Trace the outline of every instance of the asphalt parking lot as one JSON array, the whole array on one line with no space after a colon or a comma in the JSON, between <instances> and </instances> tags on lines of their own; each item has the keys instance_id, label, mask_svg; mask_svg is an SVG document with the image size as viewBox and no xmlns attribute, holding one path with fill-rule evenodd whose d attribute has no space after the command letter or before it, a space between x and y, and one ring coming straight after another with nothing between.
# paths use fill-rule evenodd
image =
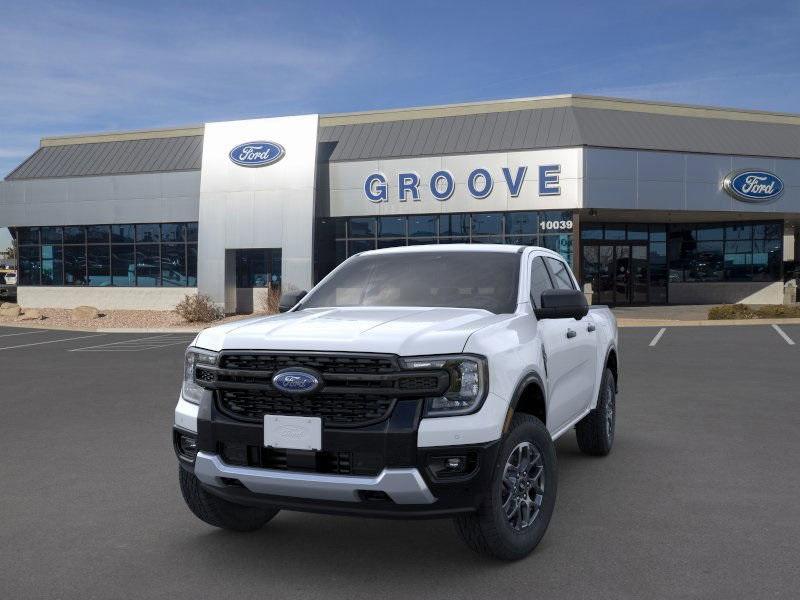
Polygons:
<instances>
[{"instance_id":1,"label":"asphalt parking lot","mask_svg":"<svg viewBox=\"0 0 800 600\"><path fill-rule=\"evenodd\" d=\"M405 598L796 598L800 583L800 434L800 325L762 326L631 328L621 330L622 381L615 448L609 458L595 459L581 456L571 433L557 442L560 478L556 511L545 539L530 558L513 564L492 562L472 554L456 536L450 521L388 521L283 513L257 534L235 534L214 530L191 516L180 498L170 434L184 348L192 334L105 334L0 328L0 596L11 599L44 598Z\"/></svg>"}]
</instances>

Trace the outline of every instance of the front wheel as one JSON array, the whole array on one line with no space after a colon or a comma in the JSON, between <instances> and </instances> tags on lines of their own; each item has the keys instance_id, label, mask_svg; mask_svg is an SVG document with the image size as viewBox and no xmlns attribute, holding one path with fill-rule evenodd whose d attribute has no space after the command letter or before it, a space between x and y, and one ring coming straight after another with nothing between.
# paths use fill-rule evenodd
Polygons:
<instances>
[{"instance_id":1,"label":"front wheel","mask_svg":"<svg viewBox=\"0 0 800 600\"><path fill-rule=\"evenodd\" d=\"M557 470L555 448L549 433L543 423L530 415L516 414L512 419L511 428L502 443L495 466L490 489L483 504L476 513L457 517L455 521L458 534L469 547L477 552L504 560L517 560L525 557L536 547L546 532L555 504L557 485Z\"/></svg>"},{"instance_id":2,"label":"front wheel","mask_svg":"<svg viewBox=\"0 0 800 600\"><path fill-rule=\"evenodd\" d=\"M195 516L212 526L239 532L255 531L260 529L280 511L276 509L263 509L235 504L206 492L195 475L179 467L179 479L182 495L188 507Z\"/></svg>"}]
</instances>

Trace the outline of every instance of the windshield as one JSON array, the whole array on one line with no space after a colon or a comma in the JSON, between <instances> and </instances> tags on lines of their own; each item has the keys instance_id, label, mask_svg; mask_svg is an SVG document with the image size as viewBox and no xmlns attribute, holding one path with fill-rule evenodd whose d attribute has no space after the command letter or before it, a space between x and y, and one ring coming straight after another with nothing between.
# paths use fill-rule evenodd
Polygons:
<instances>
[{"instance_id":1,"label":"windshield","mask_svg":"<svg viewBox=\"0 0 800 600\"><path fill-rule=\"evenodd\" d=\"M369 306L393 307L397 306L430 307L477 308L496 313L512 313L516 310L520 254L508 252L430 252L380 254L357 256L347 261L330 278L303 300L300 308Z\"/></svg>"}]
</instances>

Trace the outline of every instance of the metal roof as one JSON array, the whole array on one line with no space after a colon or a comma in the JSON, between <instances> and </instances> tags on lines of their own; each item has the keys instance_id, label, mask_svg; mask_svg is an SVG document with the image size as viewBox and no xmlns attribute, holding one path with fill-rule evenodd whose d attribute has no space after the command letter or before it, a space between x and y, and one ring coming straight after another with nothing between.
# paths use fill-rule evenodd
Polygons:
<instances>
[{"instance_id":1,"label":"metal roof","mask_svg":"<svg viewBox=\"0 0 800 600\"><path fill-rule=\"evenodd\" d=\"M200 170L201 164L203 135L185 136L130 140L43 146L7 176L7 180L65 177L174 171Z\"/></svg>"},{"instance_id":2,"label":"metal roof","mask_svg":"<svg viewBox=\"0 0 800 600\"><path fill-rule=\"evenodd\" d=\"M800 158L800 125L713 117L702 117L600 108L568 107L549 107L516 111L346 125L320 128L320 142L336 142L329 160L338 161L402 157L584 146L753 156Z\"/></svg>"},{"instance_id":3,"label":"metal roof","mask_svg":"<svg viewBox=\"0 0 800 600\"><path fill-rule=\"evenodd\" d=\"M329 145L325 153L331 161L339 161L584 146L788 158L800 158L800 115L573 95L567 95L320 116L319 142ZM41 147L6 178L26 179L169 171L201 169L202 127L43 138Z\"/></svg>"}]
</instances>

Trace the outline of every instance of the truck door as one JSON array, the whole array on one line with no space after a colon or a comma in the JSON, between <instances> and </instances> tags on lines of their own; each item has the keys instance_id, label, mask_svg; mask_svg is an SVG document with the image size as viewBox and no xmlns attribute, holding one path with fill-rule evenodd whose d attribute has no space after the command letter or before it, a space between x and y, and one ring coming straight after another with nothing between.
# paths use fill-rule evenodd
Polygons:
<instances>
[{"instance_id":1,"label":"truck door","mask_svg":"<svg viewBox=\"0 0 800 600\"><path fill-rule=\"evenodd\" d=\"M546 383L548 394L548 429L554 434L587 408L591 401L595 383L597 352L591 317L587 316L579 321L573 318L553 319L542 319L536 324L541 336L546 363ZM537 256L533 259L531 275L531 299L535 306L539 306L541 294L546 289L577 289L565 263L554 258Z\"/></svg>"}]
</instances>

